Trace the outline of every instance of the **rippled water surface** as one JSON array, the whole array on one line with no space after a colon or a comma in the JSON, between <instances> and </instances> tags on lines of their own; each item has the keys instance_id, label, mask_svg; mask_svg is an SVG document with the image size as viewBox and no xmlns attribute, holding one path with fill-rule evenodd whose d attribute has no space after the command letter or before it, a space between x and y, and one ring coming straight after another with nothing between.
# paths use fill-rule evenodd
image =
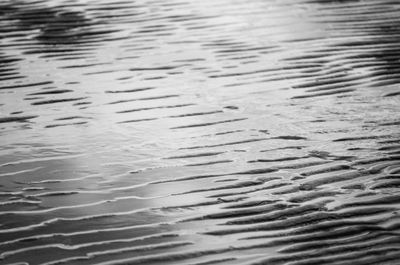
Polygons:
<instances>
[{"instance_id":1,"label":"rippled water surface","mask_svg":"<svg viewBox=\"0 0 400 265\"><path fill-rule=\"evenodd\" d=\"M0 7L0 264L242 264L335 265L400 264L400 2L391 0L145 0L141 1L57 0L2 0Z\"/></svg>"}]
</instances>

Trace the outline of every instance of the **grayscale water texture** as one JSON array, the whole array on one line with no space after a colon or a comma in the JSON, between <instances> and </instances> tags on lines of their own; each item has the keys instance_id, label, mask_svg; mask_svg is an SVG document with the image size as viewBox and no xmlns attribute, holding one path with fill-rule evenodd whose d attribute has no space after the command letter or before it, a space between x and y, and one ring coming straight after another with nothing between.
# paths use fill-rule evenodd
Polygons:
<instances>
[{"instance_id":1,"label":"grayscale water texture","mask_svg":"<svg viewBox=\"0 0 400 265\"><path fill-rule=\"evenodd\" d=\"M184 264L353 265L400 264L400 0L215 0L0 0L0 264L37 265L73 264Z\"/></svg>"}]
</instances>

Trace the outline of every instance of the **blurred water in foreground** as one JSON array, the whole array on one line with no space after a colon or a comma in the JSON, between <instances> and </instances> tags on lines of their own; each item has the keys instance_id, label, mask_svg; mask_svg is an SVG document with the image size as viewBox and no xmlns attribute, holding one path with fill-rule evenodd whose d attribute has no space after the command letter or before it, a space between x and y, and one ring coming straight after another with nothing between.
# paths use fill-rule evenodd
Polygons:
<instances>
[{"instance_id":1,"label":"blurred water in foreground","mask_svg":"<svg viewBox=\"0 0 400 265\"><path fill-rule=\"evenodd\" d=\"M148 0L138 1L60 0L42 1L3 0L0 6L0 264L287 264L293 265L360 264L400 264L400 88L400 2L385 0L217 0Z\"/></svg>"}]
</instances>

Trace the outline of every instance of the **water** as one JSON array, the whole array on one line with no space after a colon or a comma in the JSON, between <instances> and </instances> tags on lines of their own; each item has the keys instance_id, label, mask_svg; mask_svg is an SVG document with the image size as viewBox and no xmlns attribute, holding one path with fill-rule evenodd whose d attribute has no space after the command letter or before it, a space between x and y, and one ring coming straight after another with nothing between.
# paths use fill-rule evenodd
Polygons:
<instances>
[{"instance_id":1,"label":"water","mask_svg":"<svg viewBox=\"0 0 400 265\"><path fill-rule=\"evenodd\" d=\"M400 115L399 92L400 64L400 3L386 0L308 1L304 0L258 1L229 0L137 1L10 1L0 2L0 264L7 264L355 264L396 264L400 262L399 212L400 204Z\"/></svg>"}]
</instances>

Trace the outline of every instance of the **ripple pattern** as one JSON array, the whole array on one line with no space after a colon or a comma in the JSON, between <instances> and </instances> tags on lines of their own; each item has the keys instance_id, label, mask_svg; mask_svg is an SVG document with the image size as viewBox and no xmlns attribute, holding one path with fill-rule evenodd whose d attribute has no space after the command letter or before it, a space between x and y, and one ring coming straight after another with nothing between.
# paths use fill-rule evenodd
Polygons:
<instances>
[{"instance_id":1,"label":"ripple pattern","mask_svg":"<svg viewBox=\"0 0 400 265\"><path fill-rule=\"evenodd\" d=\"M0 264L16 265L95 264L192 264L345 265L400 264L400 88L400 2L388 0L272 0L264 1L226 0L214 1L178 0L108 1L104 0L46 1L4 0L0 5Z\"/></svg>"}]
</instances>

